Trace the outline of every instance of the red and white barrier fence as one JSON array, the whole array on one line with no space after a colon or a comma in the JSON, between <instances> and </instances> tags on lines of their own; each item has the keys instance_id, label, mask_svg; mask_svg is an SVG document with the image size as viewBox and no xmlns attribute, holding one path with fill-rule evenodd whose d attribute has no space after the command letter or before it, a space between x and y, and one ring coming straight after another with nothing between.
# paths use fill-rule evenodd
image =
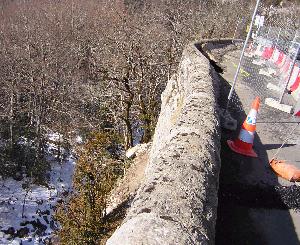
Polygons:
<instances>
[{"instance_id":1,"label":"red and white barrier fence","mask_svg":"<svg viewBox=\"0 0 300 245\"><path fill-rule=\"evenodd\" d=\"M261 31L254 36L254 42L250 43L247 52L248 56L254 58L251 63L260 67L259 70L259 74L276 79L267 85L267 88L280 92L278 101L276 101L278 108L282 106L283 97L287 92L292 95L298 101L300 101L300 35L299 31L291 30L281 30L275 32L276 26L272 32L272 27L266 27L265 30ZM287 108L283 108L285 112L291 113L292 109ZM277 86L273 83L278 82Z\"/></svg>"}]
</instances>

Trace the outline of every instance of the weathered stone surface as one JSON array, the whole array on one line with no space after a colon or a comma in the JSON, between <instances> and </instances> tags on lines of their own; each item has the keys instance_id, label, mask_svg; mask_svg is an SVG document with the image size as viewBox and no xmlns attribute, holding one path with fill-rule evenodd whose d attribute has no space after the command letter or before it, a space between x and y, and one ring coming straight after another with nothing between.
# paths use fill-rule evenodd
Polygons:
<instances>
[{"instance_id":1,"label":"weathered stone surface","mask_svg":"<svg viewBox=\"0 0 300 245\"><path fill-rule=\"evenodd\" d=\"M190 244L191 241L188 234L182 231L186 228L175 222L170 222L167 217L161 217L156 215L152 213L142 213L137 215L134 219L130 219L122 225L122 232L115 232L114 239L110 239L107 243L107 245L111 245L120 244L124 245L141 244L151 244L156 245L167 244L171 245L178 244ZM178 236L178 234L182 234L182 236ZM123 235L126 234L126 236ZM164 241L164 243L161 242Z\"/></svg>"},{"instance_id":2,"label":"weathered stone surface","mask_svg":"<svg viewBox=\"0 0 300 245\"><path fill-rule=\"evenodd\" d=\"M184 52L177 75L170 80L162 96L162 106L153 141L149 164L146 169L144 181L138 191L123 223L107 242L108 245L159 244L214 244L214 236L217 207L218 178L220 167L220 137L216 98L217 87L212 77L213 71L208 61L193 45L189 45Z\"/></svg>"}]
</instances>

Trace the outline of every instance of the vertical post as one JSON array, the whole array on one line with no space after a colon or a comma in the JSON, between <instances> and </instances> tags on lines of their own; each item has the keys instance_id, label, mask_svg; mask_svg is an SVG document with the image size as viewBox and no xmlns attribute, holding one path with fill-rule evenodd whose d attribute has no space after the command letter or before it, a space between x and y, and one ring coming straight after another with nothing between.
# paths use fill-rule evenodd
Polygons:
<instances>
[{"instance_id":1,"label":"vertical post","mask_svg":"<svg viewBox=\"0 0 300 245\"><path fill-rule=\"evenodd\" d=\"M247 36L245 41L244 44L241 54L238 66L235 74L233 83L230 91L228 97L228 99L225 111L226 112L228 108L230 102L234 89L240 69L241 65L244 55L245 50L248 42L251 35L253 25L254 21L258 8L260 1L261 0L257 0L255 8L253 14L251 22Z\"/></svg>"}]
</instances>

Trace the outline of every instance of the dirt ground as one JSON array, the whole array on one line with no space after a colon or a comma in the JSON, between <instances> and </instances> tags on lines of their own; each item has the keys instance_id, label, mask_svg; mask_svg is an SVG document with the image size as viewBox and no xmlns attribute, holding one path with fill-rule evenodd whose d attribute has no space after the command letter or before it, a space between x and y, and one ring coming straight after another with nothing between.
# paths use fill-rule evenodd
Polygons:
<instances>
[{"instance_id":1,"label":"dirt ground","mask_svg":"<svg viewBox=\"0 0 300 245\"><path fill-rule=\"evenodd\" d=\"M113 191L110 197L108 212L113 208L133 198L141 183L143 181L145 169L149 161L149 151L148 150L142 152L135 157L132 161L129 168L126 171L123 178L118 182L117 186Z\"/></svg>"},{"instance_id":2,"label":"dirt ground","mask_svg":"<svg viewBox=\"0 0 300 245\"><path fill-rule=\"evenodd\" d=\"M235 89L235 93L229 108L231 115L238 120L238 129L234 132L222 130L222 151L221 155L222 163L220 178L220 184L216 244L289 244L299 244L300 232L300 215L298 211L300 207L300 190L299 186L280 178L273 172L268 163L297 121L290 115L264 105L264 98L277 96L273 92L268 91L266 87L268 80L262 77L258 77L257 71L258 67L250 66L251 59L244 70L250 75L246 77L240 76ZM226 144L226 139L235 139L239 132L240 127L251 107L251 103L256 96L260 96L262 101L258 116L257 127L257 133L255 137L254 149L258 154L258 158L246 157L232 152ZM221 94L219 104L223 107L226 103L227 94L234 76L239 57L239 51L228 52L223 58L221 65L224 69L221 79ZM300 144L299 140L300 128L299 126L278 156L300 167ZM287 103L292 103L289 98L285 98Z\"/></svg>"}]
</instances>

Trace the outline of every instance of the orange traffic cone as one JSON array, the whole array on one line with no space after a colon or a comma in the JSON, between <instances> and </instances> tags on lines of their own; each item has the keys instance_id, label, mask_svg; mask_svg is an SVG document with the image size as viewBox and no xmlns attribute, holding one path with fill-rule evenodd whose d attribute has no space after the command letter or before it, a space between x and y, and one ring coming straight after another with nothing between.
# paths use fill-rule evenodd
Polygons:
<instances>
[{"instance_id":1,"label":"orange traffic cone","mask_svg":"<svg viewBox=\"0 0 300 245\"><path fill-rule=\"evenodd\" d=\"M254 151L252 147L253 147L254 135L256 128L256 118L260 103L260 97L255 97L257 98L253 101L252 108L243 124L238 138L234 141L228 140L227 141L228 146L234 151L240 154L252 157L257 157L257 155Z\"/></svg>"}]
</instances>

